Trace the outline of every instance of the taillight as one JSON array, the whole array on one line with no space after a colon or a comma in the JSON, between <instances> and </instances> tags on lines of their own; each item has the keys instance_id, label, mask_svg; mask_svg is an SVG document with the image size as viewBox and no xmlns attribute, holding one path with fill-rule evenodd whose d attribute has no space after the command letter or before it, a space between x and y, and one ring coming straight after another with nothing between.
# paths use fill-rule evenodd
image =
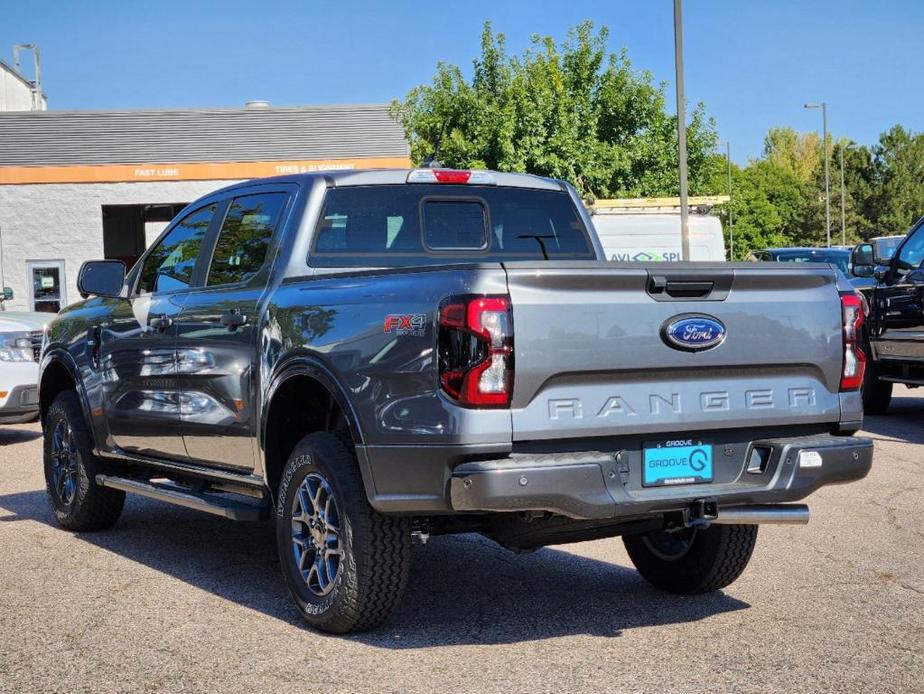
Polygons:
<instances>
[{"instance_id":1,"label":"taillight","mask_svg":"<svg viewBox=\"0 0 924 694\"><path fill-rule=\"evenodd\" d=\"M505 296L467 297L452 297L442 304L439 313L438 361L441 390L462 405L472 407L504 407L510 404L513 382L513 335L512 312L509 298Z\"/></svg>"},{"instance_id":2,"label":"taillight","mask_svg":"<svg viewBox=\"0 0 924 694\"><path fill-rule=\"evenodd\" d=\"M840 384L840 391L858 390L862 385L866 363L866 355L858 345L859 338L864 320L864 315L861 298L857 293L841 293L843 349L843 363Z\"/></svg>"}]
</instances>

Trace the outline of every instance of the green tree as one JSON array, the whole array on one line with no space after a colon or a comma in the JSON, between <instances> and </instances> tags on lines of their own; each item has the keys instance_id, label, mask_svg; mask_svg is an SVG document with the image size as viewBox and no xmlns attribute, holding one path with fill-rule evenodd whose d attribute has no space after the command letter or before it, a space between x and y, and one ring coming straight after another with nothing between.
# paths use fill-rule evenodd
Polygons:
<instances>
[{"instance_id":1,"label":"green tree","mask_svg":"<svg viewBox=\"0 0 924 694\"><path fill-rule=\"evenodd\" d=\"M403 101L392 102L392 113L403 124L415 164L434 157L447 166L527 172L570 180L585 197L610 197L672 195L678 194L676 117L665 113L665 85L655 85L649 72L635 72L624 49L617 54L607 52L608 31L587 21L570 30L561 46L552 37L532 35L530 47L520 56L509 56L504 35L493 33L489 22L483 26L480 57L474 60L471 81L457 66L440 63L430 84L413 88ZM693 109L687 129L690 190L694 192L710 192L716 164L713 152L716 142L715 125L701 104Z\"/></svg>"},{"instance_id":2,"label":"green tree","mask_svg":"<svg viewBox=\"0 0 924 694\"><path fill-rule=\"evenodd\" d=\"M816 133L799 133L788 127L772 128L765 137L764 142L763 158L773 165L786 171L791 174L802 183L806 183L810 181L818 169L823 166L823 154L820 139Z\"/></svg>"},{"instance_id":3,"label":"green tree","mask_svg":"<svg viewBox=\"0 0 924 694\"><path fill-rule=\"evenodd\" d=\"M735 259L744 259L751 252L764 248L790 245L790 235L804 202L805 189L794 173L763 158L733 173L733 196L730 206L733 213L735 241Z\"/></svg>"},{"instance_id":4,"label":"green tree","mask_svg":"<svg viewBox=\"0 0 924 694\"><path fill-rule=\"evenodd\" d=\"M924 134L911 132L897 125L881 135L878 145L873 148L871 164L871 188L865 209L874 235L884 235L905 233L914 221L924 214Z\"/></svg>"}]
</instances>

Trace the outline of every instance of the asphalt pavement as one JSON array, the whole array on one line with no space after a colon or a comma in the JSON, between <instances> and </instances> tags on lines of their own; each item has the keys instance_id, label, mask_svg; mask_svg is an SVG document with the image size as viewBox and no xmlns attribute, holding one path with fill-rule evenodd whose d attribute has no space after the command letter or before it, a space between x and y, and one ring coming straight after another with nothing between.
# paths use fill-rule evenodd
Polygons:
<instances>
[{"instance_id":1,"label":"asphalt pavement","mask_svg":"<svg viewBox=\"0 0 924 694\"><path fill-rule=\"evenodd\" d=\"M393 622L373 633L347 637L324 636L305 628L290 603L280 576L270 524L240 524L132 496L118 524L109 532L72 534L56 527L47 506L41 469L41 439L38 425L0 426L0 691L258 691L343 692L826 691L924 691L924 394L898 387L890 415L866 419L866 433L877 442L873 471L863 482L823 489L810 498L813 519L808 526L763 526L751 564L741 579L721 593L681 598L654 591L638 577L618 539L542 549L534 554L514 555L475 535L436 539L415 548L411 585Z\"/></svg>"}]
</instances>

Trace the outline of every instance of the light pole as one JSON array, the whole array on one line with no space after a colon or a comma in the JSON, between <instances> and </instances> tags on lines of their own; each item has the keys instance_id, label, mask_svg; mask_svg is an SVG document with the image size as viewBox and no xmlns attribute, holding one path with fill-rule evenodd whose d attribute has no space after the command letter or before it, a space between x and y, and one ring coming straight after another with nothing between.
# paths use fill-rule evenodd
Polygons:
<instances>
[{"instance_id":1,"label":"light pole","mask_svg":"<svg viewBox=\"0 0 924 694\"><path fill-rule=\"evenodd\" d=\"M681 224L682 261L690 261L690 244L688 222L688 208L687 153L686 142L683 62L682 21L682 0L674 0L675 71L679 161Z\"/></svg>"},{"instance_id":2,"label":"light pole","mask_svg":"<svg viewBox=\"0 0 924 694\"><path fill-rule=\"evenodd\" d=\"M825 182L825 219L827 246L831 247L830 220L830 198L828 145L827 140L827 125L826 102L819 103L809 103L804 105L805 108L810 109L819 108L822 110L823 124L823 142L824 160Z\"/></svg>"},{"instance_id":3,"label":"light pole","mask_svg":"<svg viewBox=\"0 0 924 694\"><path fill-rule=\"evenodd\" d=\"M731 200L732 196L732 166L730 154L730 141L726 141L726 151L727 173L728 192L729 198L728 215L729 233L730 251L729 260L734 261L734 243L733 216Z\"/></svg>"},{"instance_id":4,"label":"light pole","mask_svg":"<svg viewBox=\"0 0 924 694\"><path fill-rule=\"evenodd\" d=\"M846 245L846 219L845 194L844 151L849 148L849 144L842 144L839 149L840 161L840 183L841 205L841 217L842 245Z\"/></svg>"}]
</instances>

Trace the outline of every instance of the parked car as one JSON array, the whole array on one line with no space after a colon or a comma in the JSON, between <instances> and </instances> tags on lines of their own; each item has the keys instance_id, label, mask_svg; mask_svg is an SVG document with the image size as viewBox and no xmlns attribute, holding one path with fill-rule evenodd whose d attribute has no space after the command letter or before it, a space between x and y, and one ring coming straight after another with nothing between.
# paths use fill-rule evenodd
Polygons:
<instances>
[{"instance_id":1,"label":"parked car","mask_svg":"<svg viewBox=\"0 0 924 694\"><path fill-rule=\"evenodd\" d=\"M0 424L11 424L28 422L37 419L39 412L38 383L38 364L43 338L43 329L49 318L48 314L2 311L0 315Z\"/></svg>"},{"instance_id":2,"label":"parked car","mask_svg":"<svg viewBox=\"0 0 924 694\"><path fill-rule=\"evenodd\" d=\"M866 327L863 333L863 353L868 361L863 392L865 412L872 414L884 414L890 406L893 384L898 382L915 388L924 383L924 252L924 218L918 221L901 241L892 254L884 258L882 248L873 242L859 244L853 251L851 260L855 271L871 278L872 285L864 291L869 307Z\"/></svg>"},{"instance_id":3,"label":"parked car","mask_svg":"<svg viewBox=\"0 0 924 694\"><path fill-rule=\"evenodd\" d=\"M826 248L800 247L767 249L750 253L747 259L751 261L813 263L831 264L844 273L847 278L855 289L862 291L870 287L875 282L865 275L857 275L850 263L851 248L838 246Z\"/></svg>"},{"instance_id":4,"label":"parked car","mask_svg":"<svg viewBox=\"0 0 924 694\"><path fill-rule=\"evenodd\" d=\"M79 532L109 527L119 519L126 491L244 521L273 515L283 577L298 610L316 628L339 633L371 628L389 618L408 580L412 536L478 531L514 550L622 535L630 557L646 580L665 590L686 594L718 590L736 580L750 560L760 522L807 523L809 507L796 503L823 485L861 479L871 467L872 442L851 436L861 425L861 363L854 338L863 318L858 297L841 274L821 265L607 263L587 212L568 183L526 175L475 171L421 169L328 172L246 182L215 192L186 207L128 274L118 260L85 263L77 281L87 300L64 309L50 327L42 364L40 393L49 504L60 525Z\"/></svg>"},{"instance_id":5,"label":"parked car","mask_svg":"<svg viewBox=\"0 0 924 694\"><path fill-rule=\"evenodd\" d=\"M786 247L788 248L772 248L753 252L748 256L748 261L783 262L810 263L818 263L833 264L846 275L850 277L850 250L842 248Z\"/></svg>"}]
</instances>

